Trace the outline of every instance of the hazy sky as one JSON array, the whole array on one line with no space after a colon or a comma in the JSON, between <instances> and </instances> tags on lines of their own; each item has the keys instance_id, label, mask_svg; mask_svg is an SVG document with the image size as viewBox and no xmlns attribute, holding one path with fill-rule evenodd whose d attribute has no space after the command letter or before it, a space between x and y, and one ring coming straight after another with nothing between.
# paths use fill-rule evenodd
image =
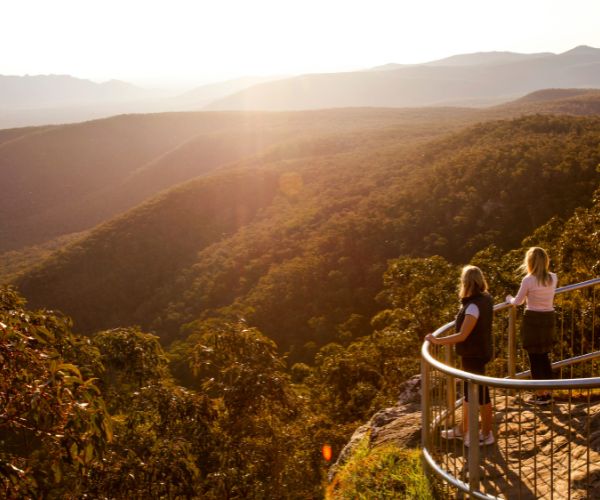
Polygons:
<instances>
[{"instance_id":1,"label":"hazy sky","mask_svg":"<svg viewBox=\"0 0 600 500\"><path fill-rule=\"evenodd\" d=\"M461 53L501 50L529 53L546 51L559 53L580 45L600 46L600 0L437 0L297 0L0 0L0 74L66 74L100 81L115 78L143 85L191 85L249 75L275 75L352 70L389 63L419 63Z\"/></svg>"}]
</instances>

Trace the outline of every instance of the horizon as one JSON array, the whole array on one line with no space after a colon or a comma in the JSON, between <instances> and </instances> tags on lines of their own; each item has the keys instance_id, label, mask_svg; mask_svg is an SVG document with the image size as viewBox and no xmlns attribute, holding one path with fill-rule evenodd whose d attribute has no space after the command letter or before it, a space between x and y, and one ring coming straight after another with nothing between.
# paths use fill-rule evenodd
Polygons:
<instances>
[{"instance_id":1,"label":"horizon","mask_svg":"<svg viewBox=\"0 0 600 500\"><path fill-rule=\"evenodd\" d=\"M78 4L63 0L48 4L32 0L26 0L5 6L5 27L0 34L0 41L11 48L0 64L0 74L13 76L67 75L100 83L117 80L148 88L181 90L246 77L293 76L303 74L357 71L388 64L421 64L456 55L484 52L551 53L559 54L581 45L600 47L600 36L595 21L600 14L600 4L591 4L583 0L549 2L537 0L523 4L512 0L499 7L463 0L449 4L431 0L415 5L396 5L382 0L372 3L331 1L324 5L312 0L302 3L259 0L251 5L235 0L227 0L216 5L200 5L184 0L169 3L155 2L141 6L133 1L124 5L113 1Z\"/></svg>"},{"instance_id":2,"label":"horizon","mask_svg":"<svg viewBox=\"0 0 600 500\"><path fill-rule=\"evenodd\" d=\"M182 82L170 86L164 87L157 86L155 90L178 90L182 92L193 90L193 84L197 87L206 86L249 78L267 78L271 79L290 78L304 74L311 74L309 73L301 73L294 75L240 75L222 80L218 80L186 84ZM146 85L133 81L129 81L116 78L98 79L88 78L74 74L63 73L31 74L23 74L19 75L5 74L0 73L0 76L17 77L47 77L51 76L60 77L72 77L77 79L86 80L99 84L104 84L112 82L118 82L130 84L148 89L152 89L152 84ZM491 50L489 51L479 51L456 54L450 54L434 60L430 60L413 63L408 63L392 61L371 67L363 68L359 68L347 70L349 72L369 70L381 66L392 65L396 64L400 66L415 66L427 64L457 56L481 54L506 53L517 53L517 52L501 50ZM593 49L600 50L600 48L585 44L579 44L561 52L554 52L544 51L539 53L545 53L559 55L581 47L585 47ZM324 71L321 73L338 73L334 71ZM522 53L520 54L531 55L536 53Z\"/></svg>"}]
</instances>

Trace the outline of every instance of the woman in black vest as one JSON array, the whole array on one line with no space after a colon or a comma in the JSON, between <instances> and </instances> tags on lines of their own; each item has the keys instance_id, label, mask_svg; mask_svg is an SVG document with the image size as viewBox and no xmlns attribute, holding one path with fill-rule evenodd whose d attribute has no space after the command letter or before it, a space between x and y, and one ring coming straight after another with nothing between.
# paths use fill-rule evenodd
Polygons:
<instances>
[{"instance_id":1,"label":"woman in black vest","mask_svg":"<svg viewBox=\"0 0 600 500\"><path fill-rule=\"evenodd\" d=\"M468 372L485 375L485 366L492 358L492 335L493 299L487 291L488 286L481 270L475 266L466 266L462 269L459 294L462 305L456 317L456 333L445 337L436 338L430 333L424 338L434 344L456 344L456 351L461 357L463 370ZM492 430L492 410L488 387L479 385L479 399L481 419L480 444L490 445L494 443L494 436ZM469 447L468 436L468 382L464 381L464 395L462 427L442 431L442 437L449 439L458 438L465 440L465 445Z\"/></svg>"}]
</instances>

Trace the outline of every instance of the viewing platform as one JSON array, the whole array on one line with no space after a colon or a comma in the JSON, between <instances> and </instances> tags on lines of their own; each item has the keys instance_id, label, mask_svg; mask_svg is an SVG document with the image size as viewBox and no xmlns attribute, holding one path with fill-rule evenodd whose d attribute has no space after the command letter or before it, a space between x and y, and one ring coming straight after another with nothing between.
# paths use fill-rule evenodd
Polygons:
<instances>
[{"instance_id":1,"label":"viewing platform","mask_svg":"<svg viewBox=\"0 0 600 500\"><path fill-rule=\"evenodd\" d=\"M552 355L555 379L551 380L529 380L527 356L520 346L517 333L518 309L504 302L494 307L494 360L488 364L487 377L456 369L456 357L451 346L439 346L424 342L422 349L422 442L423 456L428 469L440 478L448 492L463 492L472 498L532 499L537 498L560 499L600 498L600 358L600 305L598 301L600 278L560 288L556 291L555 307L557 314L556 345ZM478 385L489 386L494 414L493 430L496 441L490 445L465 446L463 439L442 439L441 430L453 427L461 421L463 398L456 395L462 390L462 380L469 380L469 434L472 443L478 443ZM548 388L552 394L552 402L541 406L526 402L535 389ZM433 335L442 335L455 328L453 321L438 329Z\"/></svg>"}]
</instances>

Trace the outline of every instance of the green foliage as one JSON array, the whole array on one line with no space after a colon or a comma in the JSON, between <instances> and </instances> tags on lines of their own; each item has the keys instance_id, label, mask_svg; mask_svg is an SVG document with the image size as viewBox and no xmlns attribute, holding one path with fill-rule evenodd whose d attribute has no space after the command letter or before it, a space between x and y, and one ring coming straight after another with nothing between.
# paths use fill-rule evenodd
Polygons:
<instances>
[{"instance_id":1,"label":"green foliage","mask_svg":"<svg viewBox=\"0 0 600 500\"><path fill-rule=\"evenodd\" d=\"M448 316L454 312L457 294L459 269L439 256L418 259L410 258L399 258L388 263L388 269L384 275L384 290L378 295L379 300L390 305L393 309L387 309L375 316L372 323L376 330L391 328L396 331L403 331L405 336L411 335L415 342L420 343L423 337L441 325Z\"/></svg>"},{"instance_id":2,"label":"green foliage","mask_svg":"<svg viewBox=\"0 0 600 500\"><path fill-rule=\"evenodd\" d=\"M332 340L344 344L370 333L368 321L380 308L374 298L381 289L381 276L388 260L401 255L420 257L439 255L451 262L466 262L477 252L495 243L500 250L517 247L522 239L553 216L567 217L587 200L598 184L600 119L530 115L516 120L483 123L425 145L406 135L404 127L371 130L359 147L305 151L289 147L240 165L239 169L187 183L92 232L89 237L19 280L19 286L35 304L50 304L73 315L84 332L136 323L159 334L165 343L186 337L180 326L199 318L227 316L232 307L242 312L246 321L272 338L293 361L310 362L314 353L303 347L313 341L319 348ZM356 314L362 321L350 320Z\"/></svg>"},{"instance_id":3,"label":"green foliage","mask_svg":"<svg viewBox=\"0 0 600 500\"><path fill-rule=\"evenodd\" d=\"M458 268L450 264L440 257L420 258L400 258L389 262L388 269L384 275L384 288L378 299L391 307L376 314L371 322L375 331L370 335L361 337L345 346L338 344L329 344L319 350L314 361L315 367L305 383L312 389L313 400L337 422L349 422L368 419L370 415L385 405L393 404L397 397L397 386L418 371L418 358L423 336L444 323L456 313L456 286L458 279Z\"/></svg>"},{"instance_id":4,"label":"green foliage","mask_svg":"<svg viewBox=\"0 0 600 500\"><path fill-rule=\"evenodd\" d=\"M25 311L23 300L10 290L2 292L2 360L1 396L10 411L0 417L0 483L5 491L26 496L162 497L251 498L319 498L326 466L318 451L328 442L338 454L354 427L382 407L396 402L398 385L417 371L422 336L454 318L457 307L458 262L471 262L482 267L497 302L516 290L525 246L546 246L563 285L599 274L599 195L587 203L598 182L600 120L537 116L508 121L480 124L436 142L419 142L428 133L400 128L376 129L363 136L303 137L296 143L283 144L237 169L187 183L94 230L18 282L39 304L52 302L73 313L82 331L105 330L82 340L71 333L71 320L56 313ZM364 450L346 477L343 472L331 489L332 498L378 498L423 495L409 458L399 450ZM143 332L156 331L165 344L175 339L165 354L157 336ZM105 406L114 414L111 425Z\"/></svg>"},{"instance_id":5,"label":"green foliage","mask_svg":"<svg viewBox=\"0 0 600 500\"><path fill-rule=\"evenodd\" d=\"M81 331L87 332L133 324L146 325L157 309L161 309L170 297L165 298L162 287L192 263L198 251L233 233L251 220L259 209L272 201L277 183L277 175L249 170L195 181L176 189L171 196L159 197L140 206L124 217L117 218L91 231L88 237L76 242L46 261L43 265L18 280L19 286L34 302L51 289L64 289L51 304L74 316ZM175 322L178 328L182 322L176 318L164 317L164 323ZM40 279L48 285L40 290L35 283Z\"/></svg>"},{"instance_id":6,"label":"green foliage","mask_svg":"<svg viewBox=\"0 0 600 500\"><path fill-rule=\"evenodd\" d=\"M2 411L0 418L0 490L8 497L35 497L50 492L68 491L73 494L82 493L87 471L101 460L104 449L112 438L112 426L103 401L93 379L86 379L76 365L66 361L63 353L73 346L75 340L70 332L70 321L65 318L46 311L32 312L24 309L24 300L10 289L0 289L0 407Z\"/></svg>"},{"instance_id":7,"label":"green foliage","mask_svg":"<svg viewBox=\"0 0 600 500\"><path fill-rule=\"evenodd\" d=\"M24 273L49 257L55 252L65 247L80 238L86 233L76 233L61 236L42 244L5 252L0 255L0 284L9 283L15 280L19 275Z\"/></svg>"},{"instance_id":8,"label":"green foliage","mask_svg":"<svg viewBox=\"0 0 600 500\"><path fill-rule=\"evenodd\" d=\"M600 189L595 192L593 199L593 205L589 208L580 207L575 212L562 226L552 221L539 229L529 238L524 241L524 245L544 244L551 249L554 264L561 275L562 283L583 281L600 274L600 231ZM600 163L597 168L600 172Z\"/></svg>"},{"instance_id":9,"label":"green foliage","mask_svg":"<svg viewBox=\"0 0 600 500\"><path fill-rule=\"evenodd\" d=\"M180 388L156 384L144 387L132 394L128 406L115 420L115 442L108 448L104 464L90 470L86 492L95 497L109 497L124 498L129 496L150 498L201 497L205 488L204 480L209 472L218 466L218 442L214 424L216 413L214 406L208 398Z\"/></svg>"},{"instance_id":10,"label":"green foliage","mask_svg":"<svg viewBox=\"0 0 600 500\"><path fill-rule=\"evenodd\" d=\"M366 419L371 409L371 402L381 387L383 374L378 371L377 352L371 343L363 342L356 342L345 348L337 344L328 344L320 350L315 359L315 374L308 384L313 390L313 396L335 421L345 422Z\"/></svg>"},{"instance_id":11,"label":"green foliage","mask_svg":"<svg viewBox=\"0 0 600 500\"><path fill-rule=\"evenodd\" d=\"M440 178L431 191L431 197L436 201L426 221L426 228L441 227L436 233L449 243L444 255L452 259L468 257L473 251L493 243L508 248L516 246L522 238L554 215L569 214L587 200L597 185L599 178L596 168L600 160L597 148L598 120L548 116L531 116L512 121L483 123L469 130L433 145L428 153ZM429 254L436 248L428 245ZM444 227L439 226L440 221L445 221Z\"/></svg>"},{"instance_id":12,"label":"green foliage","mask_svg":"<svg viewBox=\"0 0 600 500\"><path fill-rule=\"evenodd\" d=\"M285 365L279 356L274 342L261 334L256 328L251 328L242 323L226 323L210 322L206 325L200 325L203 330L193 351L193 367L204 391L213 397L220 395L228 412L234 415L244 414L249 415L273 410L273 404L278 408L292 407L293 403L288 390L289 382L288 376L284 372Z\"/></svg>"},{"instance_id":13,"label":"green foliage","mask_svg":"<svg viewBox=\"0 0 600 500\"><path fill-rule=\"evenodd\" d=\"M161 346L156 336L141 332L139 328L121 328L98 333L92 337L92 341L100 353L103 369L100 380L103 393L109 398L111 412L127 406L133 392L145 386L168 380L169 376L167 367L168 359Z\"/></svg>"},{"instance_id":14,"label":"green foliage","mask_svg":"<svg viewBox=\"0 0 600 500\"><path fill-rule=\"evenodd\" d=\"M334 481L328 486L325 498L330 500L345 499L412 499L426 500L435 498L431 488L421 466L421 459L419 450L406 450L393 445L386 445L370 449L366 439L359 446L351 458L336 474Z\"/></svg>"},{"instance_id":15,"label":"green foliage","mask_svg":"<svg viewBox=\"0 0 600 500\"><path fill-rule=\"evenodd\" d=\"M275 343L263 335L255 328L250 328L242 322L235 323L212 320L195 324L197 331L189 337L194 339L191 362L200 387L208 394L218 399L220 408L218 424L219 449L214 454L218 456L219 468L207 476L210 498L280 498L288 496L293 492L298 498L315 496L324 471L322 465L312 457L320 445L313 441L314 435L307 430L316 427L315 418L308 407L302 405L307 399L294 391L282 358L278 355Z\"/></svg>"},{"instance_id":16,"label":"green foliage","mask_svg":"<svg viewBox=\"0 0 600 500\"><path fill-rule=\"evenodd\" d=\"M394 403L400 383L418 370L418 352L423 334L452 318L457 307L456 295L459 267L438 256L422 258L404 257L390 260L377 301L387 308L373 315L371 335L360 335L366 320L363 314L350 314L336 329L341 343L329 343L317 351L313 366L297 362L289 371L274 342L239 318L253 312L241 304L221 312L221 317L194 321L184 327L188 338L171 346L171 363L195 390L174 387L159 339L136 328L121 328L99 333L86 340L70 334L71 320L54 313L25 311L23 299L8 289L2 293L4 335L2 356L17 356L14 364L4 364L1 382L8 397L11 419L0 422L3 439L0 449L2 487L10 494L54 497L80 495L122 497L289 498L320 497L327 466L318 453L323 444L330 443L337 454L354 428L381 407ZM515 272L527 246L540 243L550 249L555 270L568 281L595 270L599 200L595 198L592 207L579 209L567 220L552 219L524 242L525 246L507 253L492 245L475 254L472 262L483 268L496 298L516 288L521 277ZM414 453L396 449L362 449L356 454L326 490L329 498L428 498L429 490L416 464ZM37 391L50 391L51 397L38 401ZM57 415L71 423L57 428ZM115 413L111 424L103 403ZM98 378L98 383L89 382L90 375ZM28 428L19 427L23 421L30 422Z\"/></svg>"},{"instance_id":17,"label":"green foliage","mask_svg":"<svg viewBox=\"0 0 600 500\"><path fill-rule=\"evenodd\" d=\"M312 368L308 365L304 363L296 363L290 368L291 378L292 382L296 383L300 383L304 382L307 377L312 373Z\"/></svg>"},{"instance_id":18,"label":"green foliage","mask_svg":"<svg viewBox=\"0 0 600 500\"><path fill-rule=\"evenodd\" d=\"M4 141L0 156L0 181L13 187L0 201L0 223L3 233L0 249L4 251L46 241L63 234L87 229L133 207L163 190L246 158L268 152L273 146L286 149L285 144L300 137L314 145L314 138L330 134L338 135L368 127L384 128L396 123L405 123L413 118L400 111L383 112L378 110L331 110L322 112L294 113L173 113L124 115L77 124L2 131L0 141ZM324 154L354 146L355 140L346 144L331 141ZM297 154L293 149L286 152L286 157ZM305 155L306 147L302 147L300 152ZM437 113L420 113L426 116Z\"/></svg>"}]
</instances>

